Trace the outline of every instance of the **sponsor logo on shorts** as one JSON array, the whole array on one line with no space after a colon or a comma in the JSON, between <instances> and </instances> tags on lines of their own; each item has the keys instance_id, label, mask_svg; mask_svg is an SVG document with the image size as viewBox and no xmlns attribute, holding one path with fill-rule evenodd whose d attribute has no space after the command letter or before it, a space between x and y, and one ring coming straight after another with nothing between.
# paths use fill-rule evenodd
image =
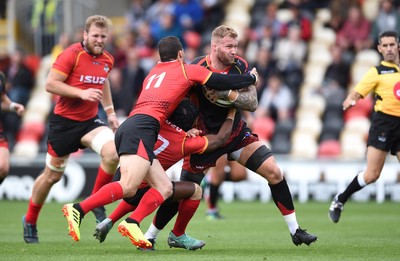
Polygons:
<instances>
[{"instance_id":1,"label":"sponsor logo on shorts","mask_svg":"<svg viewBox=\"0 0 400 261\"><path fill-rule=\"evenodd\" d=\"M386 141L386 133L382 132L381 135L378 136L378 141L385 143Z\"/></svg>"}]
</instances>

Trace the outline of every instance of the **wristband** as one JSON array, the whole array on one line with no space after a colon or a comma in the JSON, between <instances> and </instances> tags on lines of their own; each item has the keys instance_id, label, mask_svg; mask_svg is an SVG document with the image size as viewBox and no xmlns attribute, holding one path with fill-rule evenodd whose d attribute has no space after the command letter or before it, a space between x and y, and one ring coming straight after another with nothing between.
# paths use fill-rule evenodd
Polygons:
<instances>
[{"instance_id":1,"label":"wristband","mask_svg":"<svg viewBox=\"0 0 400 261\"><path fill-rule=\"evenodd\" d=\"M9 106L9 110L12 112L16 112L16 105L15 107L16 103L12 102L11 102Z\"/></svg>"},{"instance_id":2,"label":"wristband","mask_svg":"<svg viewBox=\"0 0 400 261\"><path fill-rule=\"evenodd\" d=\"M115 106L112 105L104 107L104 111L105 111L107 115L110 115L114 113L115 115L114 107Z\"/></svg>"},{"instance_id":3,"label":"wristband","mask_svg":"<svg viewBox=\"0 0 400 261\"><path fill-rule=\"evenodd\" d=\"M114 111L113 113L107 114L107 117L113 116L114 115L115 117L116 113Z\"/></svg>"},{"instance_id":4,"label":"wristband","mask_svg":"<svg viewBox=\"0 0 400 261\"><path fill-rule=\"evenodd\" d=\"M226 120L228 120L228 119L233 121L235 119L231 117L227 117Z\"/></svg>"}]
</instances>

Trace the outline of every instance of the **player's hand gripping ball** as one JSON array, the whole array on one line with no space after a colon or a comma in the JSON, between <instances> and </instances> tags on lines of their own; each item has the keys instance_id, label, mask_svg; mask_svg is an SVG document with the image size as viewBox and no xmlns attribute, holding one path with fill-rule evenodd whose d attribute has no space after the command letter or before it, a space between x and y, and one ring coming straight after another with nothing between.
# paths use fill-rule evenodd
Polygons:
<instances>
[{"instance_id":1,"label":"player's hand gripping ball","mask_svg":"<svg viewBox=\"0 0 400 261\"><path fill-rule=\"evenodd\" d=\"M206 98L211 102L221 107L227 108L232 107L232 102L230 102L227 98L219 97L218 93L219 91L210 88L206 86L203 86L203 92Z\"/></svg>"}]
</instances>

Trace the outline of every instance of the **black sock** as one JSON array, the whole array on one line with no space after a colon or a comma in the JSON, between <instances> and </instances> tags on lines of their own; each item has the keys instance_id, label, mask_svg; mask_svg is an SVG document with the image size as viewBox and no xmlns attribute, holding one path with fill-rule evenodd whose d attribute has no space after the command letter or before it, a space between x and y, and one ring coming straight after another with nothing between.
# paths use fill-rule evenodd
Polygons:
<instances>
[{"instance_id":1,"label":"black sock","mask_svg":"<svg viewBox=\"0 0 400 261\"><path fill-rule=\"evenodd\" d=\"M128 217L127 219L126 217L125 221L128 223L134 223L138 225L140 227L139 221L138 223L137 221L133 219Z\"/></svg>"},{"instance_id":2,"label":"black sock","mask_svg":"<svg viewBox=\"0 0 400 261\"><path fill-rule=\"evenodd\" d=\"M228 181L232 181L231 172L225 172L225 179L223 180Z\"/></svg>"},{"instance_id":3,"label":"black sock","mask_svg":"<svg viewBox=\"0 0 400 261\"><path fill-rule=\"evenodd\" d=\"M174 201L176 202L165 202L161 205L157 211L154 222L155 227L160 230L164 229L164 228L168 223L176 214L178 212L179 202Z\"/></svg>"},{"instance_id":4,"label":"black sock","mask_svg":"<svg viewBox=\"0 0 400 261\"><path fill-rule=\"evenodd\" d=\"M212 206L216 206L217 201L219 196L219 187L221 186L217 185L210 184L209 195L209 202Z\"/></svg>"},{"instance_id":5,"label":"black sock","mask_svg":"<svg viewBox=\"0 0 400 261\"><path fill-rule=\"evenodd\" d=\"M358 181L358 174L347 187L343 193L339 194L338 199L340 202L344 204L351 196L353 194L358 191L362 189L364 187L361 187Z\"/></svg>"},{"instance_id":6,"label":"black sock","mask_svg":"<svg viewBox=\"0 0 400 261\"><path fill-rule=\"evenodd\" d=\"M294 206L292 196L286 181L284 177L283 180L280 182L274 185L268 184L270 188L272 197L276 205L279 209L281 211L282 215L286 215L289 214L294 211Z\"/></svg>"}]
</instances>

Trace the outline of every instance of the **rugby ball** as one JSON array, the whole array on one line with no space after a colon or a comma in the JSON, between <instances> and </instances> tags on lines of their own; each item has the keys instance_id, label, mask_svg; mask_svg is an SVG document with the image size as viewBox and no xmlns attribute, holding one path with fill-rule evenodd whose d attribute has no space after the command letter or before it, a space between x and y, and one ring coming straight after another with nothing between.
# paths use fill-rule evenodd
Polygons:
<instances>
[{"instance_id":1,"label":"rugby ball","mask_svg":"<svg viewBox=\"0 0 400 261\"><path fill-rule=\"evenodd\" d=\"M212 89L209 88L205 86L203 86L203 92L205 97L212 103L216 105L221 107L228 108L233 106L232 103L228 99L224 98L218 98L215 100L211 94L210 96L210 90L212 93Z\"/></svg>"}]
</instances>

